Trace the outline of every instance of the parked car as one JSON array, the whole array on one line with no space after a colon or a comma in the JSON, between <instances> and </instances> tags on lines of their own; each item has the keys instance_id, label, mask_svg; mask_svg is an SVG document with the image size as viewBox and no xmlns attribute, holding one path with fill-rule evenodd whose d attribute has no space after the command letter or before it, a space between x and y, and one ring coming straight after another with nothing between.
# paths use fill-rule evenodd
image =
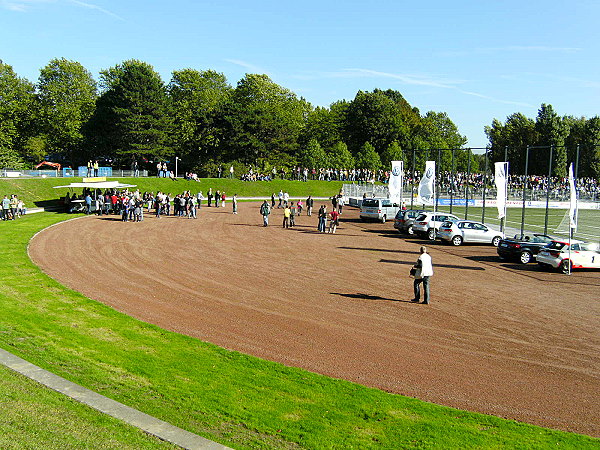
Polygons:
<instances>
[{"instance_id":1,"label":"parked car","mask_svg":"<svg viewBox=\"0 0 600 450\"><path fill-rule=\"evenodd\" d=\"M383 198L367 198L362 200L360 213L360 217L362 220L371 219L378 220L385 223L388 218L395 217L397 213L400 209L400 205L397 203L392 203L391 200Z\"/></svg>"},{"instance_id":2,"label":"parked car","mask_svg":"<svg viewBox=\"0 0 600 450\"><path fill-rule=\"evenodd\" d=\"M535 234L517 235L513 238L507 238L500 240L497 249L497 253L501 259L517 260L524 264L528 263L535 260L535 257L541 249L553 241L553 237L544 234L534 233Z\"/></svg>"},{"instance_id":3,"label":"parked car","mask_svg":"<svg viewBox=\"0 0 600 450\"><path fill-rule=\"evenodd\" d=\"M442 242L449 242L456 246L466 243L489 243L497 247L500 241L504 237L503 233L492 228L480 222L465 220L460 220L455 222L448 221L443 223L439 229L438 235Z\"/></svg>"},{"instance_id":4,"label":"parked car","mask_svg":"<svg viewBox=\"0 0 600 450\"><path fill-rule=\"evenodd\" d=\"M398 230L401 233L405 233L410 235L414 235L413 225L415 218L426 210L412 209L408 210L400 210L396 215L394 221L394 228Z\"/></svg>"},{"instance_id":5,"label":"parked car","mask_svg":"<svg viewBox=\"0 0 600 450\"><path fill-rule=\"evenodd\" d=\"M426 236L431 240L435 240L440 226L445 222L449 221L452 222L460 220L457 216L451 214L438 212L422 212L415 220L413 224L413 229L415 233L421 236Z\"/></svg>"},{"instance_id":6,"label":"parked car","mask_svg":"<svg viewBox=\"0 0 600 450\"><path fill-rule=\"evenodd\" d=\"M546 247L540 250L536 258L538 263L542 267L550 267L561 270L564 273L568 273L570 264L571 269L578 268L600 268L600 249L597 243L587 243L580 241L571 241L569 253L569 243L561 240L554 240Z\"/></svg>"}]
</instances>

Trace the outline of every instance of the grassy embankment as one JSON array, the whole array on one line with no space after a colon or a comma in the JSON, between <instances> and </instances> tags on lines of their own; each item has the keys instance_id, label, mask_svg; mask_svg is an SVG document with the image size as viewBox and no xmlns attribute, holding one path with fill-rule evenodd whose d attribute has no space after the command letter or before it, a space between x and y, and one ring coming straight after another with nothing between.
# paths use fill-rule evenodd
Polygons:
<instances>
[{"instance_id":1,"label":"grassy embankment","mask_svg":"<svg viewBox=\"0 0 600 450\"><path fill-rule=\"evenodd\" d=\"M317 181L311 181L303 182L299 181L277 180L270 182L246 182L235 179L203 179L199 182L180 179L176 181L163 178L109 178L109 180L117 180L123 183L136 185L140 192L166 192L174 195L188 190L195 194L199 191L203 191L205 198L209 189L224 191L229 200L235 193L240 197L252 197L269 198L274 192L276 197L280 189L294 197L305 197L309 195L316 197L329 197L338 193L343 183L338 181L327 182ZM81 178L42 178L38 179L0 179L0 196L7 194L16 194L23 199L28 207L54 200L66 194L69 190L65 188L53 189L54 186L68 185L72 182L81 182ZM80 194L82 190L76 188L75 193Z\"/></svg>"},{"instance_id":2,"label":"grassy embankment","mask_svg":"<svg viewBox=\"0 0 600 450\"><path fill-rule=\"evenodd\" d=\"M0 222L0 346L63 377L180 427L237 448L255 447L358 448L480 448L499 447L522 448L599 448L597 439L435 405L315 374L230 351L138 321L66 288L44 275L29 259L26 252L27 243L36 232L68 217L60 214L39 213L11 222ZM107 447L113 434L106 419L95 413L85 415L79 412L80 405L41 396L34 402L28 395L10 387L11 382L0 374L0 399L19 401L30 409L23 416L46 423L43 411L52 410L56 416L82 417L83 433L99 437L93 446L103 447L102 434L96 428L106 428ZM34 427L17 429L9 443L17 448L31 446L41 423ZM152 443L140 443L122 427L118 432L130 446L150 447ZM4 406L0 411L0 424L23 419ZM41 195L30 180L24 180L32 202ZM55 433L63 433L70 428L58 425ZM6 192L4 184L0 181L0 191Z\"/></svg>"}]
</instances>

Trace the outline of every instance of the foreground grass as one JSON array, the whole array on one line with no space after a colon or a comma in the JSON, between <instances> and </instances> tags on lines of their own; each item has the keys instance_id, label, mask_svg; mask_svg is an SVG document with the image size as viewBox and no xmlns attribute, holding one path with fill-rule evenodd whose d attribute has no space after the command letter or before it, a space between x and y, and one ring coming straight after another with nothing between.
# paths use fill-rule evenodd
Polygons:
<instances>
[{"instance_id":1,"label":"foreground grass","mask_svg":"<svg viewBox=\"0 0 600 450\"><path fill-rule=\"evenodd\" d=\"M27 257L26 246L32 235L39 230L64 219L62 215L41 213L11 222L0 222L0 346L31 362L79 384L180 427L236 448L369 448L479 448L486 447L535 448L557 447L566 448L598 448L600 441L585 436L553 430L435 405L369 388L341 380L337 380L230 351L138 321L66 288L44 275ZM11 439L22 447L29 447L29 436ZM104 427L102 418L91 418L89 427ZM11 420L6 407L0 410L0 422ZM46 408L46 400L40 400L40 411ZM36 414L37 406L31 405L31 414Z\"/></svg>"},{"instance_id":2,"label":"foreground grass","mask_svg":"<svg viewBox=\"0 0 600 450\"><path fill-rule=\"evenodd\" d=\"M72 400L0 365L0 448L5 449L37 448L50 449L81 448L129 449L133 450L141 448L179 448L159 440L121 422Z\"/></svg>"}]
</instances>

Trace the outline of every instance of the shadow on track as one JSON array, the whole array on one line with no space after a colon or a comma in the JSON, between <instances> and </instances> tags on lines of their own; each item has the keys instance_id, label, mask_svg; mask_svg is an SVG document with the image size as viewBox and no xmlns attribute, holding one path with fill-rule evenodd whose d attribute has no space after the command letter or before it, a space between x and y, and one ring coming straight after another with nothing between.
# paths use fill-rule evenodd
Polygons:
<instances>
[{"instance_id":1,"label":"shadow on track","mask_svg":"<svg viewBox=\"0 0 600 450\"><path fill-rule=\"evenodd\" d=\"M408 300L396 299L381 297L382 296L373 295L362 293L341 293L331 292L330 294L349 298L369 300L378 300L398 302L402 302L406 303L417 304Z\"/></svg>"}]
</instances>

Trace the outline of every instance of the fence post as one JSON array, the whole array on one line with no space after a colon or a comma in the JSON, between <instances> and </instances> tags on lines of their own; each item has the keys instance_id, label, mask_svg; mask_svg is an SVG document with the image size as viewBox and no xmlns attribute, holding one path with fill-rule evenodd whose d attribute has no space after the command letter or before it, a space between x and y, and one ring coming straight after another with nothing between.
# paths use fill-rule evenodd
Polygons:
<instances>
[{"instance_id":1,"label":"fence post","mask_svg":"<svg viewBox=\"0 0 600 450\"><path fill-rule=\"evenodd\" d=\"M522 199L522 206L521 229L521 238L524 234L525 209L526 198L527 180L528 165L529 157L529 152L530 146L528 145L526 149L526 155L525 168L524 181Z\"/></svg>"},{"instance_id":2,"label":"fence post","mask_svg":"<svg viewBox=\"0 0 600 450\"><path fill-rule=\"evenodd\" d=\"M435 184L436 184L435 189L435 206L434 210L438 212L439 192L439 178L441 162L441 149L438 149L438 161L436 165Z\"/></svg>"},{"instance_id":3,"label":"fence post","mask_svg":"<svg viewBox=\"0 0 600 450\"><path fill-rule=\"evenodd\" d=\"M411 183L411 198L410 209L413 209L414 195L414 179L416 160L416 150L414 147L412 150L412 162Z\"/></svg>"},{"instance_id":4,"label":"fence post","mask_svg":"<svg viewBox=\"0 0 600 450\"><path fill-rule=\"evenodd\" d=\"M453 210L453 190L455 182L455 150L453 147L452 151L451 162L450 187L450 214L452 214Z\"/></svg>"},{"instance_id":5,"label":"fence post","mask_svg":"<svg viewBox=\"0 0 600 450\"><path fill-rule=\"evenodd\" d=\"M483 188L482 199L483 203L482 208L482 218L481 222L485 224L485 220L486 198L487 177L488 171L488 149L486 149L485 152L485 167L483 183Z\"/></svg>"},{"instance_id":6,"label":"fence post","mask_svg":"<svg viewBox=\"0 0 600 450\"><path fill-rule=\"evenodd\" d=\"M548 222L549 204L550 188L552 183L551 181L552 167L553 151L554 147L553 143L550 147L549 158L549 163L548 176L546 190L546 206L545 213L544 232L547 236Z\"/></svg>"},{"instance_id":7,"label":"fence post","mask_svg":"<svg viewBox=\"0 0 600 450\"><path fill-rule=\"evenodd\" d=\"M467 149L468 153L467 176L465 182L465 220L468 220L468 210L469 188L469 181L471 172L471 149L469 148Z\"/></svg>"}]
</instances>

